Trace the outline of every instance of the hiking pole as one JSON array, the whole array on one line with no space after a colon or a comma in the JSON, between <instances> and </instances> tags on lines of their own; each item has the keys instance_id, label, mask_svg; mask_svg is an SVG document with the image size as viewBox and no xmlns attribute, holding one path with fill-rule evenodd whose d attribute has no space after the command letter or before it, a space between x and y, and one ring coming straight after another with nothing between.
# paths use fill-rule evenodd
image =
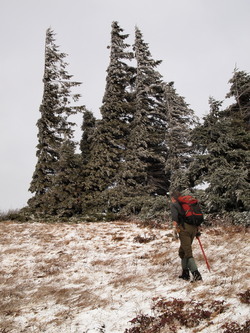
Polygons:
<instances>
[{"instance_id":1,"label":"hiking pole","mask_svg":"<svg viewBox=\"0 0 250 333\"><path fill-rule=\"evenodd\" d=\"M206 256L202 245L199 237L197 235L196 237L198 241L204 257L207 267L210 273L210 265L209 264Z\"/></svg>"}]
</instances>

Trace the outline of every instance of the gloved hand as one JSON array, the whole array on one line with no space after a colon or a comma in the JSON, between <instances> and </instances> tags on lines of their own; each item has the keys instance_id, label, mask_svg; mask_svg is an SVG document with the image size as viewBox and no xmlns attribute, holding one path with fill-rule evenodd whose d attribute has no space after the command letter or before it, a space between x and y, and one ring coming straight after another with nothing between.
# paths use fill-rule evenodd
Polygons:
<instances>
[{"instance_id":1,"label":"gloved hand","mask_svg":"<svg viewBox=\"0 0 250 333\"><path fill-rule=\"evenodd\" d=\"M201 232L199 230L196 234L196 237L200 237L201 236Z\"/></svg>"},{"instance_id":2,"label":"gloved hand","mask_svg":"<svg viewBox=\"0 0 250 333\"><path fill-rule=\"evenodd\" d=\"M180 238L179 237L178 231L176 227L174 227L173 230L173 237L176 239Z\"/></svg>"}]
</instances>

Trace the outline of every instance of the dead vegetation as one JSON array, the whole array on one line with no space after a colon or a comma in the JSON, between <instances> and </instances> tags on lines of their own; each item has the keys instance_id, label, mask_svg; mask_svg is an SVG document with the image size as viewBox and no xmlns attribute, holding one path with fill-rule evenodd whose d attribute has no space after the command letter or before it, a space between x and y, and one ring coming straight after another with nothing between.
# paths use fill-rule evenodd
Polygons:
<instances>
[{"instance_id":1,"label":"dead vegetation","mask_svg":"<svg viewBox=\"0 0 250 333\"><path fill-rule=\"evenodd\" d=\"M195 285L181 281L176 278L181 270L178 255L178 241L173 241L166 226L154 229L120 221L109 223L56 224L26 223L19 224L10 222L0 223L0 258L1 262L0 273L0 332L21 333L42 332L69 333L87 332L94 323L106 333L117 332L157 332L178 332L179 327L186 327L188 332L201 332L212 325L217 332L229 332L232 327L245 327L245 321L237 323L237 307L241 306L243 310L249 306L249 232L246 228L229 226L207 228L203 231L201 239L212 270L210 274L207 270L198 243L194 243L194 254L204 279L203 284ZM202 308L208 308L209 316L202 312ZM90 332L100 332L98 327ZM152 330L143 329L148 325ZM162 330L155 330L151 327L157 327ZM192 309L187 309L188 304Z\"/></svg>"}]
</instances>

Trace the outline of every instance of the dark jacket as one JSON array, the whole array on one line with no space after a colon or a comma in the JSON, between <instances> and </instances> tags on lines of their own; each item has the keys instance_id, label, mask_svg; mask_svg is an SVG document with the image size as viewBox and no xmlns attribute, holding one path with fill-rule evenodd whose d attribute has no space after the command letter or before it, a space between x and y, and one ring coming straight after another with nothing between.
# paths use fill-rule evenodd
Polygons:
<instances>
[{"instance_id":1,"label":"dark jacket","mask_svg":"<svg viewBox=\"0 0 250 333\"><path fill-rule=\"evenodd\" d=\"M183 211L181 205L177 202L175 202L170 204L170 208L172 219L172 221L175 221L179 223L177 224L183 224L184 222L184 216Z\"/></svg>"}]
</instances>

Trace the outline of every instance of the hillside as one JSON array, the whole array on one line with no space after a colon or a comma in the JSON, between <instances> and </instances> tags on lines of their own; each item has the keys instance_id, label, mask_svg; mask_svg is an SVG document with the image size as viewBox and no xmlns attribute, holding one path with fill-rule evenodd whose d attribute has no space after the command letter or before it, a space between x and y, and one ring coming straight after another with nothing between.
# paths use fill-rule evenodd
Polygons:
<instances>
[{"instance_id":1,"label":"hillside","mask_svg":"<svg viewBox=\"0 0 250 333\"><path fill-rule=\"evenodd\" d=\"M182 333L201 332L205 333L220 332L250 332L249 327L250 280L249 265L249 230L238 227L214 225L203 230L201 239L211 267L211 273L207 269L198 242L194 242L194 256L205 281L192 283L179 280L180 266L179 259L177 255L179 242L172 239L171 232L167 225L162 229L150 229L134 223L123 222L67 224L63 223L54 224L1 222L0 227L0 254L1 258L0 277L0 332L51 333L122 333L126 331L133 333L175 332Z\"/></svg>"}]
</instances>

